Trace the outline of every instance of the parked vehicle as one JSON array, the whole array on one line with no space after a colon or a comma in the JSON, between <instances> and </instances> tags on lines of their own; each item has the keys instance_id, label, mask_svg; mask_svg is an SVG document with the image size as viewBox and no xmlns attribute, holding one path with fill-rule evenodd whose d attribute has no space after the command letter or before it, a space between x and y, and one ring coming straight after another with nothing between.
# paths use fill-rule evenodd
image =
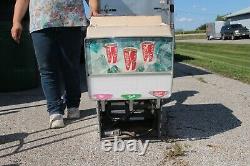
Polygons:
<instances>
[{"instance_id":1,"label":"parked vehicle","mask_svg":"<svg viewBox=\"0 0 250 166\"><path fill-rule=\"evenodd\" d=\"M225 21L217 21L210 23L206 24L206 35L208 40L215 39L221 39L221 33L220 33L223 26L227 24L226 23Z\"/></svg>"},{"instance_id":2,"label":"parked vehicle","mask_svg":"<svg viewBox=\"0 0 250 166\"><path fill-rule=\"evenodd\" d=\"M222 27L221 32L221 36L222 40L228 39L235 40L237 38L249 38L249 34L250 34L248 29L245 27L241 25L243 24L229 24L231 25L226 25Z\"/></svg>"}]
</instances>

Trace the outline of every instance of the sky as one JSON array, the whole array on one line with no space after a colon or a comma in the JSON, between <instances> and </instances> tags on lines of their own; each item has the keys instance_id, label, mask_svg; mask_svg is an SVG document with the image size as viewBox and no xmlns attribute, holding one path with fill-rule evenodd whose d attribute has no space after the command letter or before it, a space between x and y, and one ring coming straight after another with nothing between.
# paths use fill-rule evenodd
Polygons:
<instances>
[{"instance_id":1,"label":"sky","mask_svg":"<svg viewBox=\"0 0 250 166\"><path fill-rule=\"evenodd\" d=\"M175 28L178 29L189 30L193 30L205 23L211 22L215 21L216 16L219 15L224 15L226 14L235 12L245 8L250 7L250 0L175 0Z\"/></svg>"}]
</instances>

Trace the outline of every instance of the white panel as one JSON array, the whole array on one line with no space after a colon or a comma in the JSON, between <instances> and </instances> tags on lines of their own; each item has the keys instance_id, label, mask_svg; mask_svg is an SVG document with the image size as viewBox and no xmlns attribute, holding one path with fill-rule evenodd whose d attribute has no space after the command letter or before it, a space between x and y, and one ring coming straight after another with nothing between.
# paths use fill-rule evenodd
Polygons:
<instances>
[{"instance_id":1,"label":"white panel","mask_svg":"<svg viewBox=\"0 0 250 166\"><path fill-rule=\"evenodd\" d=\"M172 2L172 0L101 0L101 13L107 15L126 16L136 16L140 15L149 16L157 15L162 16L163 20L164 23L171 24L169 23L173 21L174 20L170 21L171 17L169 11L169 6Z\"/></svg>"},{"instance_id":2,"label":"white panel","mask_svg":"<svg viewBox=\"0 0 250 166\"><path fill-rule=\"evenodd\" d=\"M121 95L126 94L139 94L143 95L141 99L153 99L154 97L148 93L151 91L167 91L169 92L167 97L171 96L172 88L172 75L170 74L158 74L154 75L150 74L136 74L132 75L127 75L97 76L90 76L88 77L88 81L89 95L92 96L96 94L110 94L114 95L112 100L122 100Z\"/></svg>"},{"instance_id":3,"label":"white panel","mask_svg":"<svg viewBox=\"0 0 250 166\"><path fill-rule=\"evenodd\" d=\"M159 8L161 7L160 0L139 0L141 1L133 0L101 0L101 8L104 13L106 9L107 10L111 11L110 10L114 9L117 10L112 12L108 12L113 15L156 15L157 10L154 10L154 8ZM161 14L160 12L159 15Z\"/></svg>"},{"instance_id":4,"label":"white panel","mask_svg":"<svg viewBox=\"0 0 250 166\"><path fill-rule=\"evenodd\" d=\"M216 21L215 24L215 38L221 38L221 32L220 34L221 28L227 23L224 21Z\"/></svg>"}]
</instances>

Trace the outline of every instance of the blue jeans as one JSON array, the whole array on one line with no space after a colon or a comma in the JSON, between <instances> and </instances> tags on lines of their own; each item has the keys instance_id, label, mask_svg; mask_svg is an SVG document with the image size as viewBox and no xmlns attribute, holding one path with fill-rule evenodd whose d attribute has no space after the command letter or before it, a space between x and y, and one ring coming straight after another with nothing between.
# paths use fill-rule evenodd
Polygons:
<instances>
[{"instance_id":1,"label":"blue jeans","mask_svg":"<svg viewBox=\"0 0 250 166\"><path fill-rule=\"evenodd\" d=\"M82 31L80 27L61 27L59 28L50 28L37 31L31 33L32 38L37 60L41 78L41 82L44 94L46 98L48 111L50 115L57 113L64 114L65 107L70 108L75 107L79 107L81 94L80 85L80 60L81 48L83 36ZM64 85L66 103L62 98L62 85Z\"/></svg>"}]
</instances>

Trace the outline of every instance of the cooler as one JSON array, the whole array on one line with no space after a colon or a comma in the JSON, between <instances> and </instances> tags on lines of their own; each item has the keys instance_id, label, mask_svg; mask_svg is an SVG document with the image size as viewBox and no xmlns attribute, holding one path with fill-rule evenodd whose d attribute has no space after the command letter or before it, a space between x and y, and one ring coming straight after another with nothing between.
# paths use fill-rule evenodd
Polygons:
<instances>
[{"instance_id":1,"label":"cooler","mask_svg":"<svg viewBox=\"0 0 250 166\"><path fill-rule=\"evenodd\" d=\"M174 48L173 37L171 34L170 26L163 23L162 22L161 16L107 16L103 17L92 17L90 25L87 30L87 35L85 40L86 62L86 68L88 80L88 87L90 99L98 100L129 100L136 99L141 100L161 98L167 98L171 96L172 91L173 69L173 46Z\"/></svg>"}]
</instances>

